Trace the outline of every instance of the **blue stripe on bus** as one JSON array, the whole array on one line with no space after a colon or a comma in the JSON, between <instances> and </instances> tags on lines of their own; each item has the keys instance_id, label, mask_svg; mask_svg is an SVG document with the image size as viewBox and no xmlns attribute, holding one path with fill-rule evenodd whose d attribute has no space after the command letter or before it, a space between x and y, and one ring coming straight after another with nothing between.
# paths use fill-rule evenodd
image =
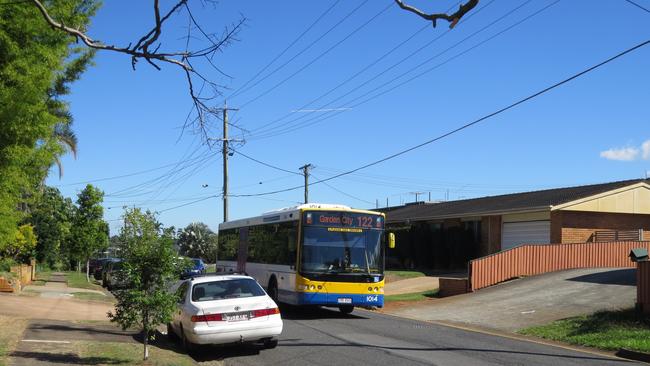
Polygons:
<instances>
[{"instance_id":1,"label":"blue stripe on bus","mask_svg":"<svg viewBox=\"0 0 650 366\"><path fill-rule=\"evenodd\" d=\"M314 305L337 306L342 305L365 306L370 306L383 307L384 301L384 295L360 294L340 294L332 293L334 294L322 293L297 293L297 303L300 305Z\"/></svg>"}]
</instances>

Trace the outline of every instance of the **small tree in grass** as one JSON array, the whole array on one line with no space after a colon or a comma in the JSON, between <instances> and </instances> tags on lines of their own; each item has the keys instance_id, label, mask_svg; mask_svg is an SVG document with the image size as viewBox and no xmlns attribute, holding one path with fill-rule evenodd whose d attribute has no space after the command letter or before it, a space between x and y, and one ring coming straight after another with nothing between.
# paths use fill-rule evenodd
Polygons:
<instances>
[{"instance_id":1,"label":"small tree in grass","mask_svg":"<svg viewBox=\"0 0 650 366\"><path fill-rule=\"evenodd\" d=\"M152 212L142 212L139 208L124 212L125 225L120 234L120 247L123 260L123 269L119 276L124 288L116 291L115 295L117 302L114 312L109 312L108 316L112 322L117 322L124 329L136 326L141 328L143 335L144 353L143 358L148 360L148 341L153 338L155 328L160 324L168 323L171 319L175 304L176 297L167 290L170 284L177 279L182 268L176 259L177 255L173 248L173 240L168 230L164 230Z\"/></svg>"}]
</instances>

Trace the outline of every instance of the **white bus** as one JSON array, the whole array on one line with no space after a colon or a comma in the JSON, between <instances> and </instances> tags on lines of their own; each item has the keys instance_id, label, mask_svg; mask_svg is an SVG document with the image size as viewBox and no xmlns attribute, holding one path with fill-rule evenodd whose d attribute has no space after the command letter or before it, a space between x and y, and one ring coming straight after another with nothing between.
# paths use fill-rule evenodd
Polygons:
<instances>
[{"instance_id":1,"label":"white bus","mask_svg":"<svg viewBox=\"0 0 650 366\"><path fill-rule=\"evenodd\" d=\"M385 238L384 231L385 214L377 212L353 209L344 205L321 204L306 204L271 212L255 217L226 222L219 225L219 239L217 271L245 272L255 278L275 300L294 305L318 305L336 307L348 314L356 306L383 307ZM389 246L394 248L394 236L389 234Z\"/></svg>"}]
</instances>

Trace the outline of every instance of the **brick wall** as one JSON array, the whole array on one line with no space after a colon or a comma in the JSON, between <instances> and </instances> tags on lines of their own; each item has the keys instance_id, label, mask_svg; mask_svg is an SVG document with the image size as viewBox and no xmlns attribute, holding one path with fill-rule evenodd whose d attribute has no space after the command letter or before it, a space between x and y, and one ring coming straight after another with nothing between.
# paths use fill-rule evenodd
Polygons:
<instances>
[{"instance_id":1,"label":"brick wall","mask_svg":"<svg viewBox=\"0 0 650 366\"><path fill-rule=\"evenodd\" d=\"M462 294L469 292L468 282L468 278L449 278L439 277L439 296L442 297L452 296Z\"/></svg>"},{"instance_id":2,"label":"brick wall","mask_svg":"<svg viewBox=\"0 0 650 366\"><path fill-rule=\"evenodd\" d=\"M479 249L480 255L483 256L495 253L501 250L501 222L502 220L501 216L483 216L481 224L481 241Z\"/></svg>"},{"instance_id":3,"label":"brick wall","mask_svg":"<svg viewBox=\"0 0 650 366\"><path fill-rule=\"evenodd\" d=\"M551 213L551 242L569 243L592 242L595 231L610 230L636 230L641 229L650 231L650 215L587 212L573 211L562 211Z\"/></svg>"}]
</instances>

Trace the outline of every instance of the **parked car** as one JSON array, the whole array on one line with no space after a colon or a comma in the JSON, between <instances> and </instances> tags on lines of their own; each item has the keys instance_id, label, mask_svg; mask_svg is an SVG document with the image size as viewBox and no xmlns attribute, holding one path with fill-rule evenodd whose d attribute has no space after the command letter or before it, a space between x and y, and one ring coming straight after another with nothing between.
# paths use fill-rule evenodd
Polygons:
<instances>
[{"instance_id":1,"label":"parked car","mask_svg":"<svg viewBox=\"0 0 650 366\"><path fill-rule=\"evenodd\" d=\"M190 258L189 261L190 261L191 267L181 273L181 279L184 279L194 275L201 274L205 274L206 272L207 267L203 261L199 258Z\"/></svg>"},{"instance_id":2,"label":"parked car","mask_svg":"<svg viewBox=\"0 0 650 366\"><path fill-rule=\"evenodd\" d=\"M96 280L101 280L103 279L102 274L104 268L106 264L110 261L114 260L114 258L103 258L99 259L96 259L93 264L91 260L90 272Z\"/></svg>"},{"instance_id":3,"label":"parked car","mask_svg":"<svg viewBox=\"0 0 650 366\"><path fill-rule=\"evenodd\" d=\"M123 262L119 259L115 259L106 263L105 268L103 272L103 277L102 286L107 288L109 291L118 288L122 288L126 286L122 278L120 273L123 267Z\"/></svg>"},{"instance_id":4,"label":"parked car","mask_svg":"<svg viewBox=\"0 0 650 366\"><path fill-rule=\"evenodd\" d=\"M196 345L213 344L260 343L266 348L275 348L283 328L283 324L278 306L266 293L253 277L242 275L225 275L209 274L194 277L181 281L171 288L177 296L177 307L172 320L167 326L168 336L173 339L180 338L185 349L191 351Z\"/></svg>"}]
</instances>

